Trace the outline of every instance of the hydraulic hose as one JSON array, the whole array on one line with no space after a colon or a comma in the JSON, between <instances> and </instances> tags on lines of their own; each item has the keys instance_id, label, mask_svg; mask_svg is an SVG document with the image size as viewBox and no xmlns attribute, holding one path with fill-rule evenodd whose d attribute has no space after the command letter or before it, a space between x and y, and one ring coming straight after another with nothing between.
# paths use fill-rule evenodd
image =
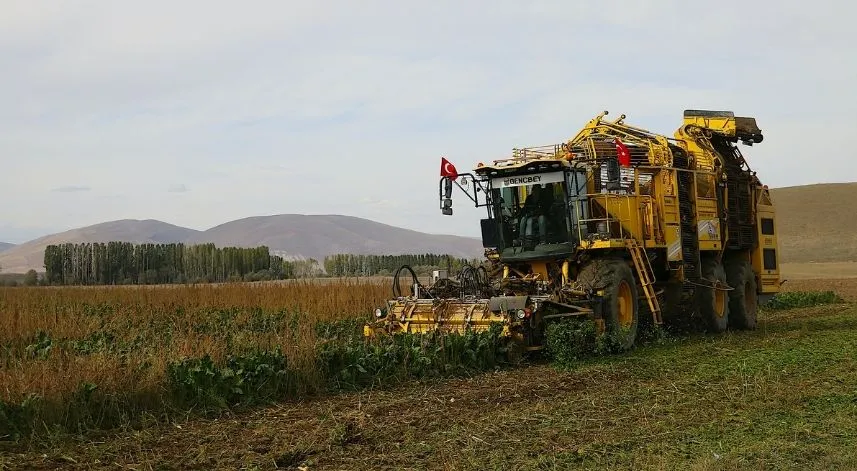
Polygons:
<instances>
[{"instance_id":1,"label":"hydraulic hose","mask_svg":"<svg viewBox=\"0 0 857 471\"><path fill-rule=\"evenodd\" d=\"M402 265L394 274L392 290L393 292L393 296L398 298L402 296L401 288L399 281L402 270L407 270L411 275L412 281L411 286L416 285L421 291L431 295L420 282L414 270L408 265Z\"/></svg>"}]
</instances>

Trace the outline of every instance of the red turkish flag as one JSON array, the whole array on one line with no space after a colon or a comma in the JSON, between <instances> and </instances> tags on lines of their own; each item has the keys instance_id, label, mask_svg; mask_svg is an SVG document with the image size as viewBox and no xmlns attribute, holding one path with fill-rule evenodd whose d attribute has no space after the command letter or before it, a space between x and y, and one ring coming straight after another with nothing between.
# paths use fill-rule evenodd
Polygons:
<instances>
[{"instance_id":1,"label":"red turkish flag","mask_svg":"<svg viewBox=\"0 0 857 471\"><path fill-rule=\"evenodd\" d=\"M617 158L620 165L624 167L631 167L631 158L629 149L616 137L615 142L617 153Z\"/></svg>"},{"instance_id":2,"label":"red turkish flag","mask_svg":"<svg viewBox=\"0 0 857 471\"><path fill-rule=\"evenodd\" d=\"M442 157L441 164L440 175L443 177L448 177L454 180L459 176L455 167L455 166L444 157Z\"/></svg>"}]
</instances>

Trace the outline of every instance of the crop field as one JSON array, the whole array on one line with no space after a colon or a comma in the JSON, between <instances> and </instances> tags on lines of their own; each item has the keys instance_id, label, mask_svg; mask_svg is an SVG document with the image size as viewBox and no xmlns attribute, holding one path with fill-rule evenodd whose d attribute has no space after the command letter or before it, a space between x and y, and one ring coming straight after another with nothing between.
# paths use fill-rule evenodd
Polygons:
<instances>
[{"instance_id":1,"label":"crop field","mask_svg":"<svg viewBox=\"0 0 857 471\"><path fill-rule=\"evenodd\" d=\"M133 287L4 288L0 292L0 385L0 438L19 439L48 428L71 432L136 423L142 418L165 417L181 411L207 412L250 405L274 398L297 398L337 390L358 388L401 378L454 374L493 366L492 343L475 334L424 347L420 338L401 337L386 343L367 345L361 337L362 324L389 294L389 283L370 280L317 283L207 285L203 286Z\"/></svg>"},{"instance_id":2,"label":"crop field","mask_svg":"<svg viewBox=\"0 0 857 471\"><path fill-rule=\"evenodd\" d=\"M720 334L652 335L633 352L511 367L503 363L493 333L448 339L402 338L374 346L359 338L359 325L390 292L389 279L164 287L0 288L0 469L535 469L602 468L691 469L857 469L857 305L857 279L795 280L783 285L787 291L761 313L757 331Z\"/></svg>"}]
</instances>

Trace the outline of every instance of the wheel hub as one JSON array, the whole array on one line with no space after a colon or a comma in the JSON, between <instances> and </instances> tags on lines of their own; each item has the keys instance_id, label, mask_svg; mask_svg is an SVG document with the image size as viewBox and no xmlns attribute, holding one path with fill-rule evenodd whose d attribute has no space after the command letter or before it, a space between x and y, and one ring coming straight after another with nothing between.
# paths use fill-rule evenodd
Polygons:
<instances>
[{"instance_id":1,"label":"wheel hub","mask_svg":"<svg viewBox=\"0 0 857 471\"><path fill-rule=\"evenodd\" d=\"M618 304L618 321L620 326L624 328L632 327L633 321L633 316L634 302L631 288L627 282L623 280L619 285L617 298Z\"/></svg>"},{"instance_id":2,"label":"wheel hub","mask_svg":"<svg viewBox=\"0 0 857 471\"><path fill-rule=\"evenodd\" d=\"M720 289L720 283L717 283L712 289L714 290L715 312L718 317L722 318L725 314L727 300L727 296L726 292Z\"/></svg>"}]
</instances>

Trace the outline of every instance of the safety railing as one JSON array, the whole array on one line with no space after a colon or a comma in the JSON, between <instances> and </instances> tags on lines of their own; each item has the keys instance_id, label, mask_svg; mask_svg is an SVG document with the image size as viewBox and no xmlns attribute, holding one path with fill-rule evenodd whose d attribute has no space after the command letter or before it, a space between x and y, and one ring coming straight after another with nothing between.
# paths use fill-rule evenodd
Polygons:
<instances>
[{"instance_id":1,"label":"safety railing","mask_svg":"<svg viewBox=\"0 0 857 471\"><path fill-rule=\"evenodd\" d=\"M586 240L591 236L624 239L638 235L644 239L651 239L653 232L653 224L651 212L654 208L653 197L646 195L598 193L587 195L586 214L590 215L600 212L604 213L604 217L581 217L579 204L572 207L577 228L578 240ZM611 202L619 202L612 205Z\"/></svg>"},{"instance_id":2,"label":"safety railing","mask_svg":"<svg viewBox=\"0 0 857 471\"><path fill-rule=\"evenodd\" d=\"M514 148L512 152L512 160L529 160L536 159L553 158L561 152L561 144L554 144L552 145L538 146L523 148Z\"/></svg>"}]
</instances>

